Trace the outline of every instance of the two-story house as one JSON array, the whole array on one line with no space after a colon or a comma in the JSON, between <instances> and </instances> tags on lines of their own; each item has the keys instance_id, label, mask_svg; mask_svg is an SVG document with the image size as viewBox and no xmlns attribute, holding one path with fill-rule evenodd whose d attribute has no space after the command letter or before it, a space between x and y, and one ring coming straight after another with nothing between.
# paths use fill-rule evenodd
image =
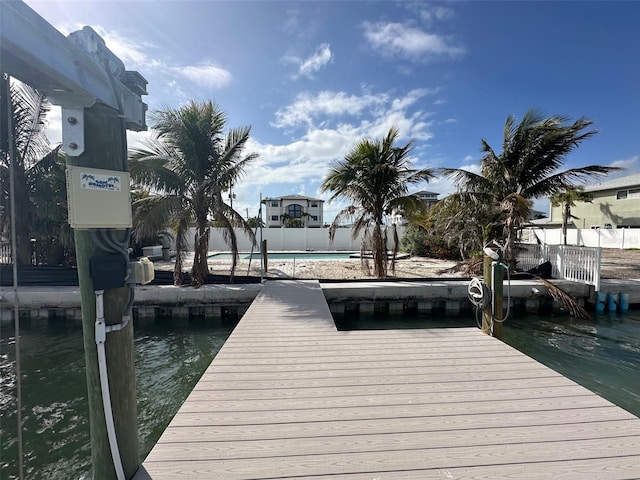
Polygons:
<instances>
[{"instance_id":1,"label":"two-story house","mask_svg":"<svg viewBox=\"0 0 640 480\"><path fill-rule=\"evenodd\" d=\"M438 193L423 190L414 193L412 193L422 201L428 210L439 201L438 198ZM392 214L392 222L398 225L403 225L407 224L407 219L404 218L401 211L394 211Z\"/></svg>"},{"instance_id":2,"label":"two-story house","mask_svg":"<svg viewBox=\"0 0 640 480\"><path fill-rule=\"evenodd\" d=\"M273 198L265 198L262 202L266 208L266 219L265 223L267 228L294 227L298 227L319 228L323 226L323 208L324 200L300 195L289 195Z\"/></svg>"},{"instance_id":3,"label":"two-story house","mask_svg":"<svg viewBox=\"0 0 640 480\"><path fill-rule=\"evenodd\" d=\"M573 224L575 228L581 229L596 228L619 228L640 227L640 173L585 186L584 191L592 194L592 202L576 202L575 206L571 207L571 213L575 218L569 221L569 225ZM562 224L562 206L555 207L551 206L549 223Z\"/></svg>"}]
</instances>

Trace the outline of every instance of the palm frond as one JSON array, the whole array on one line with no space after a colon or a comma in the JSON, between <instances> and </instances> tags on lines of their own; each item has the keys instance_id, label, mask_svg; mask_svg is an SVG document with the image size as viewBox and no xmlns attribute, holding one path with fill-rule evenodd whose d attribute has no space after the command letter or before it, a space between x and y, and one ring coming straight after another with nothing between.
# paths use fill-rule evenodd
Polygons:
<instances>
[{"instance_id":1,"label":"palm frond","mask_svg":"<svg viewBox=\"0 0 640 480\"><path fill-rule=\"evenodd\" d=\"M132 203L133 215L133 223L134 227L132 233L134 240L139 241L155 237L158 232L175 223L176 219L181 218L190 218L189 209L185 208L185 204L183 199L177 196L167 195L154 195L139 199Z\"/></svg>"},{"instance_id":2,"label":"palm frond","mask_svg":"<svg viewBox=\"0 0 640 480\"><path fill-rule=\"evenodd\" d=\"M578 319L587 320L591 319L590 314L582 307L578 304L575 298L558 286L552 283L547 280L537 276L533 277L541 282L547 289L553 299L562 303L570 314Z\"/></svg>"}]
</instances>

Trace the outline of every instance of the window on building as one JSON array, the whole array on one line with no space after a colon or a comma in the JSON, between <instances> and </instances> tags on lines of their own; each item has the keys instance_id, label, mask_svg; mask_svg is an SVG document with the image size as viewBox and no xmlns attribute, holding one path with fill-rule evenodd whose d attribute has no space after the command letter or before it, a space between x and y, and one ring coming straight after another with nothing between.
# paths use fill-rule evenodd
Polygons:
<instances>
[{"instance_id":1,"label":"window on building","mask_svg":"<svg viewBox=\"0 0 640 480\"><path fill-rule=\"evenodd\" d=\"M312 218L311 219L314 221L318 221L318 216L314 215L310 217Z\"/></svg>"},{"instance_id":2,"label":"window on building","mask_svg":"<svg viewBox=\"0 0 640 480\"><path fill-rule=\"evenodd\" d=\"M272 221L278 221L279 219L278 215L272 215L271 218Z\"/></svg>"},{"instance_id":3,"label":"window on building","mask_svg":"<svg viewBox=\"0 0 640 480\"><path fill-rule=\"evenodd\" d=\"M290 218L301 218L302 216L302 206L298 204L292 204L287 207L287 212Z\"/></svg>"},{"instance_id":4,"label":"window on building","mask_svg":"<svg viewBox=\"0 0 640 480\"><path fill-rule=\"evenodd\" d=\"M316 208L318 206L317 202L313 202L309 205L312 207Z\"/></svg>"},{"instance_id":5,"label":"window on building","mask_svg":"<svg viewBox=\"0 0 640 480\"><path fill-rule=\"evenodd\" d=\"M279 202L277 201L272 201L271 203L271 207L277 207L279 206Z\"/></svg>"},{"instance_id":6,"label":"window on building","mask_svg":"<svg viewBox=\"0 0 640 480\"><path fill-rule=\"evenodd\" d=\"M623 191L618 191L616 197L618 200L621 199L626 199L627 197L627 190L621 190Z\"/></svg>"},{"instance_id":7,"label":"window on building","mask_svg":"<svg viewBox=\"0 0 640 480\"><path fill-rule=\"evenodd\" d=\"M640 189L630 189L628 192L628 198L635 199L640 198Z\"/></svg>"}]
</instances>

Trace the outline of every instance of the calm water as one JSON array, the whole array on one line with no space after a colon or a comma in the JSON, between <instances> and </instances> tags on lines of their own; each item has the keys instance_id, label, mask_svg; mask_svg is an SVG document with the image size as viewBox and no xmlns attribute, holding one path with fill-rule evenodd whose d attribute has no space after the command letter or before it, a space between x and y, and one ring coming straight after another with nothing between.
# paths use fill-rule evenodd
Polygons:
<instances>
[{"instance_id":1,"label":"calm water","mask_svg":"<svg viewBox=\"0 0 640 480\"><path fill-rule=\"evenodd\" d=\"M24 467L25 479L90 479L91 459L85 372L81 329L54 325L48 328L24 331L21 340L22 387L24 428L23 433ZM140 452L144 459L230 333L232 326L216 329L192 322L159 320L151 325L136 328L135 341ZM0 480L17 478L17 459L14 344L11 330L3 328L0 348Z\"/></svg>"},{"instance_id":2,"label":"calm water","mask_svg":"<svg viewBox=\"0 0 640 480\"><path fill-rule=\"evenodd\" d=\"M87 420L86 389L81 330L52 326L47 329L25 331L21 338L23 381L25 478L69 479L89 478L90 466L89 424ZM538 316L516 315L505 324L504 341L640 417L640 312L632 312L626 315L598 316L588 322L561 316ZM199 324L167 320L136 328L135 342L138 389L138 407L141 453L144 458L226 339L232 328L216 329ZM16 476L15 387L12 338L0 339L0 479L10 479ZM335 320L341 329L375 328L431 328L475 325L475 319L415 315L387 317L350 317ZM2 337L10 332L3 328Z\"/></svg>"},{"instance_id":3,"label":"calm water","mask_svg":"<svg viewBox=\"0 0 640 480\"><path fill-rule=\"evenodd\" d=\"M503 341L508 344L636 415L640 417L640 312L633 311L626 314L594 315L592 320L584 321L565 316L513 314L505 323ZM387 317L376 315L335 318L338 329L427 328L476 326L473 316L456 318L419 314Z\"/></svg>"}]
</instances>

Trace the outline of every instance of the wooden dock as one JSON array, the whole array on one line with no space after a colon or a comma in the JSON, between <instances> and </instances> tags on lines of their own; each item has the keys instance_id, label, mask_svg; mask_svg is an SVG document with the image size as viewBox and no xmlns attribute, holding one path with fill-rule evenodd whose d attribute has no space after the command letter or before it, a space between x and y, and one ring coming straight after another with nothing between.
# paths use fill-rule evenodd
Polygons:
<instances>
[{"instance_id":1,"label":"wooden dock","mask_svg":"<svg viewBox=\"0 0 640 480\"><path fill-rule=\"evenodd\" d=\"M215 479L434 479L480 478L485 479L627 479L640 477L640 419L501 342L470 328L337 332L319 284L313 281L268 281L147 458L134 480Z\"/></svg>"}]
</instances>

